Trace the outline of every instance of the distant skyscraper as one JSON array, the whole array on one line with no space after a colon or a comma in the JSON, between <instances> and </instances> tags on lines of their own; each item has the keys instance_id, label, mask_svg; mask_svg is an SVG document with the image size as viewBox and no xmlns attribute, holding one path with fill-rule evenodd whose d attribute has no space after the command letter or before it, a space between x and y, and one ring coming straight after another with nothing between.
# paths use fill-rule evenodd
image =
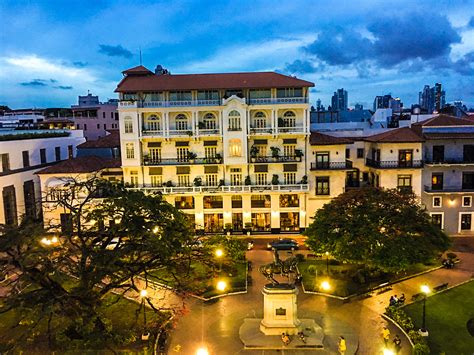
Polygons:
<instances>
[{"instance_id":1,"label":"distant skyscraper","mask_svg":"<svg viewBox=\"0 0 474 355\"><path fill-rule=\"evenodd\" d=\"M347 91L342 88L336 91L332 97L331 106L332 106L332 110L336 110L343 111L347 110L348 106L348 95Z\"/></svg>"},{"instance_id":2,"label":"distant skyscraper","mask_svg":"<svg viewBox=\"0 0 474 355\"><path fill-rule=\"evenodd\" d=\"M316 102L316 111L321 111L321 100L318 98Z\"/></svg>"},{"instance_id":3,"label":"distant skyscraper","mask_svg":"<svg viewBox=\"0 0 474 355\"><path fill-rule=\"evenodd\" d=\"M376 111L378 109L390 108L390 100L392 100L392 98L391 94L387 94L389 95L377 96L375 97L373 106L373 110Z\"/></svg>"},{"instance_id":4,"label":"distant skyscraper","mask_svg":"<svg viewBox=\"0 0 474 355\"><path fill-rule=\"evenodd\" d=\"M419 94L419 104L421 108L425 110L429 113L433 113L433 111L438 111L445 106L445 91L442 90L442 86L440 83L436 83L432 88L428 85L425 85L423 89Z\"/></svg>"},{"instance_id":5,"label":"distant skyscraper","mask_svg":"<svg viewBox=\"0 0 474 355\"><path fill-rule=\"evenodd\" d=\"M357 110L363 110L363 105L359 103L356 103L354 109Z\"/></svg>"}]
</instances>

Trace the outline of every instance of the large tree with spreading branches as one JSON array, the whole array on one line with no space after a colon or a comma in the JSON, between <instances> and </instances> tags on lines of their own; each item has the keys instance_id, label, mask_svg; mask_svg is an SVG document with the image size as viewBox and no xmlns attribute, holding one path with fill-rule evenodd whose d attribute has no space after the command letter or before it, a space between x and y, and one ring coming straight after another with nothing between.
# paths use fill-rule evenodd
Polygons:
<instances>
[{"instance_id":1,"label":"large tree with spreading branches","mask_svg":"<svg viewBox=\"0 0 474 355\"><path fill-rule=\"evenodd\" d=\"M411 265L430 261L440 253L446 250L450 244L448 236L434 224L414 194L400 191L394 189L365 188L350 190L340 195L317 211L313 221L304 233L308 237L306 242L310 249L317 252L330 252L337 260L362 264L388 271L399 271L407 268Z\"/></svg>"}]
</instances>

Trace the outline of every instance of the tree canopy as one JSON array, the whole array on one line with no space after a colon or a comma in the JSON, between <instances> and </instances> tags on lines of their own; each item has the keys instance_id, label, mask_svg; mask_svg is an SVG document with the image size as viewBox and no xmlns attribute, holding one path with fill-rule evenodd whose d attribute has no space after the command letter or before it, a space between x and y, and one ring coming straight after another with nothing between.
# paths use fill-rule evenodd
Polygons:
<instances>
[{"instance_id":1,"label":"tree canopy","mask_svg":"<svg viewBox=\"0 0 474 355\"><path fill-rule=\"evenodd\" d=\"M374 188L353 189L340 195L317 211L313 221L304 233L307 237L306 243L311 250L322 253L328 251L337 259L341 261L364 264L382 269L386 271L396 271L405 269L409 266L418 263L427 262L449 247L450 243L448 236L433 223L418 201L415 195L393 189L389 190Z\"/></svg>"}]
</instances>

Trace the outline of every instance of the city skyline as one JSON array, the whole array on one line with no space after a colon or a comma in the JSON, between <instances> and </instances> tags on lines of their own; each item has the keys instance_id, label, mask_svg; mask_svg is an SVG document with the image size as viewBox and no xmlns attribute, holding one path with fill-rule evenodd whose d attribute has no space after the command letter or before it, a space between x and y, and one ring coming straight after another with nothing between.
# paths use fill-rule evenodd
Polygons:
<instances>
[{"instance_id":1,"label":"city skyline","mask_svg":"<svg viewBox=\"0 0 474 355\"><path fill-rule=\"evenodd\" d=\"M88 90L102 99L117 98L113 91L121 76L121 71L139 64L141 51L143 64L151 70L159 63L175 74L256 71L276 71L314 82L316 86L311 92L311 102L314 106L319 97L327 107L334 91L342 87L349 92L349 107L359 103L371 108L375 96L389 94L400 98L408 106L418 102L418 94L424 86L442 82L447 102L461 100L469 107L474 107L474 25L473 0L456 3L423 1L417 4L405 1L383 3L387 9L396 7L398 12L375 14L376 1L366 1L356 4L344 3L339 9L331 9L321 3L304 2L282 3L270 9L268 2L225 3L218 7L192 1L179 3L153 3L144 1L131 5L124 2L68 3L60 1L18 2L4 1L0 8L5 27L0 36L2 47L0 54L0 102L13 108L34 107L68 106L74 103L78 95L84 95Z\"/></svg>"}]
</instances>

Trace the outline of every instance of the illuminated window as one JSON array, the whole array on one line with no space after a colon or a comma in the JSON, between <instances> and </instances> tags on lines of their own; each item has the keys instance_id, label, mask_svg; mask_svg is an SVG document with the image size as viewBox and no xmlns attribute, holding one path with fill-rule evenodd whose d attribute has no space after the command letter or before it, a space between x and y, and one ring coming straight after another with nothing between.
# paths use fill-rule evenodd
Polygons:
<instances>
[{"instance_id":1,"label":"illuminated window","mask_svg":"<svg viewBox=\"0 0 474 355\"><path fill-rule=\"evenodd\" d=\"M238 157L242 156L242 147L241 140L239 139L230 139L229 142L229 155L233 157Z\"/></svg>"}]
</instances>

